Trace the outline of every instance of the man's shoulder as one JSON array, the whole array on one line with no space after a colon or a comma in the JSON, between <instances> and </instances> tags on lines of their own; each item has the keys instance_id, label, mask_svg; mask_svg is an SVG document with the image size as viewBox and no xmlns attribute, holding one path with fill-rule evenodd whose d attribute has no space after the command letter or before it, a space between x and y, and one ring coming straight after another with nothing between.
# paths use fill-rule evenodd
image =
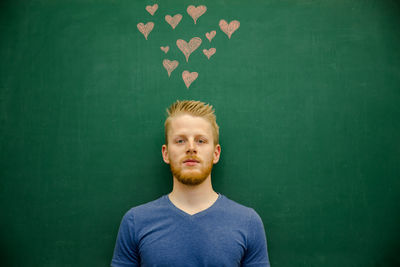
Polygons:
<instances>
[{"instance_id":1,"label":"man's shoulder","mask_svg":"<svg viewBox=\"0 0 400 267\"><path fill-rule=\"evenodd\" d=\"M256 211L252 208L239 203L226 197L227 196L222 195L222 199L221 203L220 208L223 212L228 213L234 216L243 216L251 218L255 218L259 217L259 216Z\"/></svg>"},{"instance_id":2,"label":"man's shoulder","mask_svg":"<svg viewBox=\"0 0 400 267\"><path fill-rule=\"evenodd\" d=\"M159 198L149 202L136 206L133 207L126 212L125 217L134 218L132 217L139 218L145 218L152 214L156 214L162 210L166 208L166 202L165 198L166 196L164 195Z\"/></svg>"}]
</instances>

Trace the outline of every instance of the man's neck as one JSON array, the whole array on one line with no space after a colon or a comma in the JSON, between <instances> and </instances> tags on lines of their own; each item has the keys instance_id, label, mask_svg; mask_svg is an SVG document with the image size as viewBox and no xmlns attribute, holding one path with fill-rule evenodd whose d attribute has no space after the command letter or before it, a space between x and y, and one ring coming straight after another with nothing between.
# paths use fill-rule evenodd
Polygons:
<instances>
[{"instance_id":1,"label":"man's neck","mask_svg":"<svg viewBox=\"0 0 400 267\"><path fill-rule=\"evenodd\" d=\"M213 190L211 182L211 175L202 183L198 185L194 186L185 185L180 183L175 177L173 183L173 189L169 196L170 201L178 208L191 215L202 211L207 209L213 205L218 198L218 194Z\"/></svg>"}]
</instances>

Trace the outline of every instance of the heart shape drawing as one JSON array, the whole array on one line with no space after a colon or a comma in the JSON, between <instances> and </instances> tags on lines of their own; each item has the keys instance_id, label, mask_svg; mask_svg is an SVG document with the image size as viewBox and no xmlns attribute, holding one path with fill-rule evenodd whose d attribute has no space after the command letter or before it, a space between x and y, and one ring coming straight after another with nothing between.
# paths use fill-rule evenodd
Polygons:
<instances>
[{"instance_id":1,"label":"heart shape drawing","mask_svg":"<svg viewBox=\"0 0 400 267\"><path fill-rule=\"evenodd\" d=\"M170 15L166 15L165 18L166 21L174 30L177 25L178 25L182 18L182 15L181 14L177 14L172 17Z\"/></svg>"},{"instance_id":2,"label":"heart shape drawing","mask_svg":"<svg viewBox=\"0 0 400 267\"><path fill-rule=\"evenodd\" d=\"M185 70L184 72L183 70L182 77L184 82L187 88L189 88L189 86L190 86L192 82L196 80L198 76L198 73L196 72L192 72L190 73L189 71Z\"/></svg>"},{"instance_id":3,"label":"heart shape drawing","mask_svg":"<svg viewBox=\"0 0 400 267\"><path fill-rule=\"evenodd\" d=\"M152 22L148 22L147 24L139 23L137 25L138 30L143 34L146 40L147 40L147 38L149 34L153 29L154 27L154 23Z\"/></svg>"},{"instance_id":4,"label":"heart shape drawing","mask_svg":"<svg viewBox=\"0 0 400 267\"><path fill-rule=\"evenodd\" d=\"M209 50L205 49L203 49L204 56L205 54L209 60L211 56L215 54L216 50L216 48L210 48Z\"/></svg>"},{"instance_id":5,"label":"heart shape drawing","mask_svg":"<svg viewBox=\"0 0 400 267\"><path fill-rule=\"evenodd\" d=\"M169 46L164 46L166 47L162 46L159 48L166 54L169 50Z\"/></svg>"},{"instance_id":6,"label":"heart shape drawing","mask_svg":"<svg viewBox=\"0 0 400 267\"><path fill-rule=\"evenodd\" d=\"M145 9L153 16L155 12L156 12L158 8L158 4L154 4L153 6L147 5Z\"/></svg>"},{"instance_id":7,"label":"heart shape drawing","mask_svg":"<svg viewBox=\"0 0 400 267\"><path fill-rule=\"evenodd\" d=\"M198 48L202 42L201 38L197 37L193 37L188 43L185 41L181 39L178 39L176 43L179 49L182 51L186 58L187 63L189 58L190 54Z\"/></svg>"},{"instance_id":8,"label":"heart shape drawing","mask_svg":"<svg viewBox=\"0 0 400 267\"><path fill-rule=\"evenodd\" d=\"M231 21L229 24L224 20L220 20L219 25L222 31L226 34L230 40L232 34L240 27L240 22L236 20Z\"/></svg>"},{"instance_id":9,"label":"heart shape drawing","mask_svg":"<svg viewBox=\"0 0 400 267\"><path fill-rule=\"evenodd\" d=\"M193 18L195 25L197 20L197 19L205 13L207 9L207 7L203 5L196 7L192 5L189 5L187 9L187 13Z\"/></svg>"},{"instance_id":10,"label":"heart shape drawing","mask_svg":"<svg viewBox=\"0 0 400 267\"><path fill-rule=\"evenodd\" d=\"M179 64L179 62L175 60L171 61L167 59L164 59L163 61L163 65L166 70L167 70L169 78L173 70L177 69L176 68Z\"/></svg>"},{"instance_id":11,"label":"heart shape drawing","mask_svg":"<svg viewBox=\"0 0 400 267\"><path fill-rule=\"evenodd\" d=\"M207 39L209 40L210 43L211 41L215 36L216 34L216 31L214 30L210 32L208 32L205 34Z\"/></svg>"}]
</instances>

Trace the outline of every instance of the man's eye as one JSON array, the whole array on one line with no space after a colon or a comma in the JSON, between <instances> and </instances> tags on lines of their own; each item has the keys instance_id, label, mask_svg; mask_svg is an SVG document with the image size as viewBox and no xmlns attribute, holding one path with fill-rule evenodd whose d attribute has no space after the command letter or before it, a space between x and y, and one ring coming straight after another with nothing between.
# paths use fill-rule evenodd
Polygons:
<instances>
[{"instance_id":1,"label":"man's eye","mask_svg":"<svg viewBox=\"0 0 400 267\"><path fill-rule=\"evenodd\" d=\"M198 142L202 144L202 143L206 143L206 140L202 139L199 139Z\"/></svg>"},{"instance_id":2,"label":"man's eye","mask_svg":"<svg viewBox=\"0 0 400 267\"><path fill-rule=\"evenodd\" d=\"M177 142L176 143L180 144L184 143L184 140L183 139L179 139L175 141Z\"/></svg>"}]
</instances>

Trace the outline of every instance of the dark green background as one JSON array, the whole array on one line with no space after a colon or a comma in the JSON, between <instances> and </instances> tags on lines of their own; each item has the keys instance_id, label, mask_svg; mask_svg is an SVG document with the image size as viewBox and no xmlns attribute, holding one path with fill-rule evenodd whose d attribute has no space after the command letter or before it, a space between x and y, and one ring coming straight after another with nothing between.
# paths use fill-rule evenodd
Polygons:
<instances>
[{"instance_id":1,"label":"dark green background","mask_svg":"<svg viewBox=\"0 0 400 267\"><path fill-rule=\"evenodd\" d=\"M400 4L397 0L299 1L270 0L246 1L232 0L194 1L74 0L8 1L0 3L0 162L1 187L0 252L2 266L109 266L120 221L130 207L147 202L169 192L171 188L171 176L161 157L165 108L176 99L197 99L212 103L215 107L221 131L222 157L213 174L215 189L240 203L253 207L264 220L272 266L400 266L400 222ZM196 35L204 41L186 63L175 43L177 39L188 40ZM230 40L217 26L220 19L241 21L241 25ZM195 25L186 12L187 5L205 4L208 9ZM137 23L155 21L155 26L147 42L136 28ZM199 77L187 90L181 78L182 70L198 71ZM179 60L180 64L169 78L161 64L164 58ZM165 15L183 14L181 22L174 31L164 20ZM156 3L160 6L153 18L145 10L145 5ZM209 60L201 53L202 48L217 48L216 54ZM217 29L217 35L210 44L203 34ZM169 44L170 51L166 56L159 48Z\"/></svg>"}]
</instances>

